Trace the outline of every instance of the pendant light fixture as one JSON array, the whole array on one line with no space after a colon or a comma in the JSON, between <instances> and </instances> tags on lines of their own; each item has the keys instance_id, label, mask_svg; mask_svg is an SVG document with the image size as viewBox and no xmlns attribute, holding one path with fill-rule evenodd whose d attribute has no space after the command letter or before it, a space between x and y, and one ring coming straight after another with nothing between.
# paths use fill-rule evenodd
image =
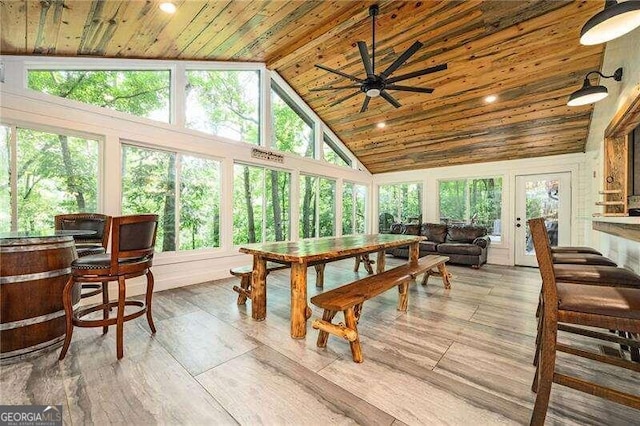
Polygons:
<instances>
[{"instance_id":1,"label":"pendant light fixture","mask_svg":"<svg viewBox=\"0 0 640 426\"><path fill-rule=\"evenodd\" d=\"M623 68L619 68L610 76L606 76L598 71L590 71L585 77L582 88L576 91L571 94L567 103L568 106L580 106L596 102L605 98L608 96L608 91L606 87L601 85L596 86L592 86L589 80L589 75L596 74L603 78L614 78L615 81L621 81L623 73Z\"/></svg>"},{"instance_id":2,"label":"pendant light fixture","mask_svg":"<svg viewBox=\"0 0 640 426\"><path fill-rule=\"evenodd\" d=\"M584 45L594 45L610 41L623 35L631 31L640 25L640 1L636 0L619 1L613 0L606 0L604 9L586 22L581 31L580 43Z\"/></svg>"}]
</instances>

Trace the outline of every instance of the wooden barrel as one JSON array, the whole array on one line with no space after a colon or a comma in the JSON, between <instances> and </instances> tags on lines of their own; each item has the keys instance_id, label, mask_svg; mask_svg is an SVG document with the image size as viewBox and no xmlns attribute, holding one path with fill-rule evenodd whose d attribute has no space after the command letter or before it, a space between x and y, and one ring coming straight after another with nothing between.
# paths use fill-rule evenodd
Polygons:
<instances>
[{"instance_id":1,"label":"wooden barrel","mask_svg":"<svg viewBox=\"0 0 640 426\"><path fill-rule=\"evenodd\" d=\"M70 263L77 257L73 237L67 236L48 236L50 237L0 238L0 362L6 363L61 344L65 333L65 315L62 300L62 294L71 272ZM79 288L74 291L73 300L74 306L79 300Z\"/></svg>"}]
</instances>

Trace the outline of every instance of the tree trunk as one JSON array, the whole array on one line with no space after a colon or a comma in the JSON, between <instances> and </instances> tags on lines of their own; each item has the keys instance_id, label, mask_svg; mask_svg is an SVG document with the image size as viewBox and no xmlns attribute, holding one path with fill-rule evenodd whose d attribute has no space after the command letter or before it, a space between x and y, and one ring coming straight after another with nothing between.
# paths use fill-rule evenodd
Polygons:
<instances>
[{"instance_id":1,"label":"tree trunk","mask_svg":"<svg viewBox=\"0 0 640 426\"><path fill-rule=\"evenodd\" d=\"M81 187L77 183L77 177L74 171L68 144L68 137L64 135L57 135L60 143L65 175L65 179L69 193L74 194L77 205L77 211L84 212L86 208L85 198Z\"/></svg>"},{"instance_id":2,"label":"tree trunk","mask_svg":"<svg viewBox=\"0 0 640 426\"><path fill-rule=\"evenodd\" d=\"M311 207L311 203L313 196L313 189L312 184L313 178L309 176L305 176L305 191L303 199L302 217L303 221L303 238L307 238L312 236L312 230L311 226L313 226L315 230L315 223L310 222L310 217L312 212ZM313 215L315 218L315 211Z\"/></svg>"},{"instance_id":3,"label":"tree trunk","mask_svg":"<svg viewBox=\"0 0 640 426\"><path fill-rule=\"evenodd\" d=\"M273 208L274 224L274 228L276 241L283 241L282 222L282 212L280 204L280 194L278 182L278 172L273 170L270 171L271 182L272 202Z\"/></svg>"},{"instance_id":4,"label":"tree trunk","mask_svg":"<svg viewBox=\"0 0 640 426\"><path fill-rule=\"evenodd\" d=\"M250 171L248 166L244 166L244 179L245 199L247 208L248 228L248 243L255 243L256 241L255 223L254 214L252 203L251 191L250 176Z\"/></svg>"},{"instance_id":5,"label":"tree trunk","mask_svg":"<svg viewBox=\"0 0 640 426\"><path fill-rule=\"evenodd\" d=\"M175 155L170 155L167 173L167 181L165 193L165 198L163 220L163 238L162 251L175 251L175 241L176 237L175 228L175 166L176 162Z\"/></svg>"}]
</instances>

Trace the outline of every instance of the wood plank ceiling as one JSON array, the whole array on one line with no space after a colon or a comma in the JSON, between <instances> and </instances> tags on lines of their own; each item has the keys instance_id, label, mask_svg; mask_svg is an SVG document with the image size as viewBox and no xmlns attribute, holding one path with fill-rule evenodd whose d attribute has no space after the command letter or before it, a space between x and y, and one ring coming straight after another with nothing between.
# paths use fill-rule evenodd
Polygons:
<instances>
[{"instance_id":1,"label":"wood plank ceiling","mask_svg":"<svg viewBox=\"0 0 640 426\"><path fill-rule=\"evenodd\" d=\"M600 68L604 46L582 46L578 43L580 27L604 6L601 1L301 1L175 1L177 12L172 16L159 11L157 1L33 0L25 1L0 1L1 54L266 62L268 67L277 71L322 118L372 173L376 173L570 153L584 151L593 106L570 108L565 105L570 93L579 88L586 72ZM365 78L356 42L362 40L371 46L371 27L367 7L376 3L381 6L376 28L376 68L382 70L416 40L425 44L396 74L402 74L446 62L449 69L402 82L408 85L436 88L433 94L392 92L402 106L396 109L379 97L372 100L366 113L359 113L364 97L363 93L333 107L329 104L350 92L309 92L311 88L348 82L313 65L320 64ZM497 101L488 105L483 99L489 95L499 96ZM387 127L380 129L375 124L385 121Z\"/></svg>"}]
</instances>

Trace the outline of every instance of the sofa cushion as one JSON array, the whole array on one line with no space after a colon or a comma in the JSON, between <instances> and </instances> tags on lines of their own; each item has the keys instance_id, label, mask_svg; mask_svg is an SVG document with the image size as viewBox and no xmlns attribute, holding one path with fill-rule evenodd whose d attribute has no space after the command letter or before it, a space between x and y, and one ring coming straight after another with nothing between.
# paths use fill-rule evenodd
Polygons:
<instances>
[{"instance_id":1,"label":"sofa cushion","mask_svg":"<svg viewBox=\"0 0 640 426\"><path fill-rule=\"evenodd\" d=\"M420 227L422 227L418 224L408 224L404 225L405 229L404 230L404 234L409 235L420 235Z\"/></svg>"},{"instance_id":2,"label":"sofa cushion","mask_svg":"<svg viewBox=\"0 0 640 426\"><path fill-rule=\"evenodd\" d=\"M447 243L437 244L437 252L443 254L451 254L472 255L477 256L482 253L482 248L476 245L471 244L467 243L458 243L451 242Z\"/></svg>"},{"instance_id":3,"label":"sofa cushion","mask_svg":"<svg viewBox=\"0 0 640 426\"><path fill-rule=\"evenodd\" d=\"M425 223L421 225L420 234L424 236L430 241L437 243L444 243L446 238L447 232L447 225L445 224Z\"/></svg>"},{"instance_id":4,"label":"sofa cushion","mask_svg":"<svg viewBox=\"0 0 640 426\"><path fill-rule=\"evenodd\" d=\"M484 227L474 226L452 226L448 228L449 240L453 242L466 243L471 243L477 238L486 235L486 230Z\"/></svg>"},{"instance_id":5,"label":"sofa cushion","mask_svg":"<svg viewBox=\"0 0 640 426\"><path fill-rule=\"evenodd\" d=\"M421 251L437 252L437 247L438 243L431 241L423 241L418 244L420 244L419 249Z\"/></svg>"}]
</instances>

